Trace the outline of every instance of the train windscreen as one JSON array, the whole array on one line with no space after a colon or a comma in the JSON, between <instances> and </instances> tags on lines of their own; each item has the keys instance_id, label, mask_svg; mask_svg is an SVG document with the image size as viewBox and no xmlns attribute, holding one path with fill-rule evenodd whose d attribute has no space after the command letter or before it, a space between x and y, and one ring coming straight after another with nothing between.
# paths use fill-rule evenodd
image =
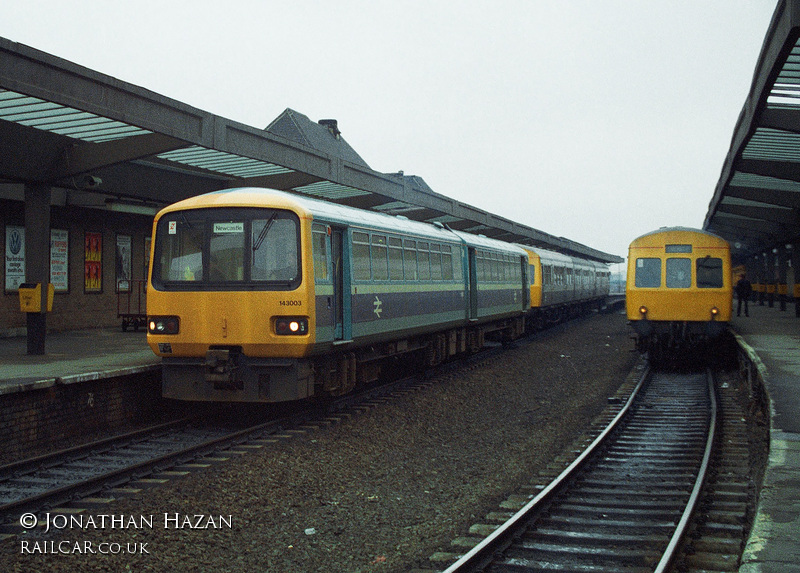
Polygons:
<instances>
[{"instance_id":1,"label":"train windscreen","mask_svg":"<svg viewBox=\"0 0 800 573\"><path fill-rule=\"evenodd\" d=\"M156 231L152 283L158 290L293 290L301 283L299 218L289 211L265 209L217 208L213 209L199 209L168 213L159 220Z\"/></svg>"}]
</instances>

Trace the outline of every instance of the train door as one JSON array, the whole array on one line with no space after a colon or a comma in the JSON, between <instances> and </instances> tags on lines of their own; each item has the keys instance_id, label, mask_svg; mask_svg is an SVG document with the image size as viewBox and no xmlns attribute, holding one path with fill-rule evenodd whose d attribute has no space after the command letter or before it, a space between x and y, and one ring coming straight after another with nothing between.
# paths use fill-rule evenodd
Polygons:
<instances>
[{"instance_id":1,"label":"train door","mask_svg":"<svg viewBox=\"0 0 800 573\"><path fill-rule=\"evenodd\" d=\"M346 241L344 239L346 232L340 228L332 228L332 250L334 294L334 341L349 340L351 336L350 309L350 296L345 296L345 292L349 295L351 291L349 265L349 259Z\"/></svg>"},{"instance_id":2,"label":"train door","mask_svg":"<svg viewBox=\"0 0 800 573\"><path fill-rule=\"evenodd\" d=\"M477 257L475 248L470 247L468 250L469 287L469 314L468 316L469 320L477 320L478 316L477 283Z\"/></svg>"},{"instance_id":3,"label":"train door","mask_svg":"<svg viewBox=\"0 0 800 573\"><path fill-rule=\"evenodd\" d=\"M520 257L520 272L523 296L522 299L523 310L526 311L530 309L531 303L531 296L530 287L532 282L528 274L529 272L529 263L528 258L523 256L524 257Z\"/></svg>"}]
</instances>

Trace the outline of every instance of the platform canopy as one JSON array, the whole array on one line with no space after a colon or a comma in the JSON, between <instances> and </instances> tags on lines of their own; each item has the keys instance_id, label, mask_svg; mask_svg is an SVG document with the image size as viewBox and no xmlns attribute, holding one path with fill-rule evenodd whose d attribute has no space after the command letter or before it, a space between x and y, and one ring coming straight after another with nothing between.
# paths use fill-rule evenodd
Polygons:
<instances>
[{"instance_id":1,"label":"platform canopy","mask_svg":"<svg viewBox=\"0 0 800 573\"><path fill-rule=\"evenodd\" d=\"M761 254L785 249L800 240L800 0L781 0L776 8L757 63L751 87L735 128L731 145L705 219L704 228L725 238L732 244L734 256L743 261Z\"/></svg>"},{"instance_id":2,"label":"platform canopy","mask_svg":"<svg viewBox=\"0 0 800 573\"><path fill-rule=\"evenodd\" d=\"M343 138L336 120L314 121L289 108L264 129L248 126L195 108L21 44L0 37L0 183L45 184L80 195L82 201L111 208L147 211L204 192L239 186L269 187L427 222L440 222L454 229L583 256L609 263L622 262L621 258L489 213L432 191L421 177L373 171Z\"/></svg>"}]
</instances>

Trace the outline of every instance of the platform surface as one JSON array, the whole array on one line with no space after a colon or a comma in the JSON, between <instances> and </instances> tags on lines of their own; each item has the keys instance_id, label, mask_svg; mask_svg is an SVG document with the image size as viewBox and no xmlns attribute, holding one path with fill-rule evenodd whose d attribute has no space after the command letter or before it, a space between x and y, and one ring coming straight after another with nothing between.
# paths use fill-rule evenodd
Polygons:
<instances>
[{"instance_id":1,"label":"platform surface","mask_svg":"<svg viewBox=\"0 0 800 573\"><path fill-rule=\"evenodd\" d=\"M44 388L58 383L65 384L113 377L158 369L160 362L147 345L145 332L122 332L121 328L106 328L48 333L45 340L45 355L27 355L27 339L23 337L0 338L0 394Z\"/></svg>"},{"instance_id":2,"label":"platform surface","mask_svg":"<svg viewBox=\"0 0 800 573\"><path fill-rule=\"evenodd\" d=\"M766 384L769 395L771 412L770 453L755 521L742 558L739 573L800 573L800 318L796 318L794 304L789 304L783 312L777 303L773 308L750 303L749 316L733 317L732 328L752 349L762 362L766 373Z\"/></svg>"}]
</instances>

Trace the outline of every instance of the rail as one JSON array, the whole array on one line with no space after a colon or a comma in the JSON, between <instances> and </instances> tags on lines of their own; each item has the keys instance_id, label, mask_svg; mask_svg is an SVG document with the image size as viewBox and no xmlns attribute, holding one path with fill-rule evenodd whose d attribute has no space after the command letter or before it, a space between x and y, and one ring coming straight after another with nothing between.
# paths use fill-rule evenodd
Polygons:
<instances>
[{"instance_id":1,"label":"rail","mask_svg":"<svg viewBox=\"0 0 800 573\"><path fill-rule=\"evenodd\" d=\"M698 427L708 424L706 430L678 428L684 426L687 404L692 405L703 392L686 397L672 394L676 382L658 382L655 397L649 397L652 390L643 391L653 373L647 370L625 405L604 430L568 467L527 504L491 534L446 569L444 573L463 573L483 570L492 564L491 570L505 570L509 566L516 571L558 568L559 559L580 560L580 551L569 545L579 538L614 539L612 545L621 544L638 549L598 551L592 557L629 562L631 570L664 572L674 559L705 479L716 431L716 399L710 372L706 372L709 413L693 412ZM640 512L635 501L625 501L623 510L613 500L604 510L604 502L585 502L592 493L576 493L574 502L566 501L569 489L580 482L590 490L614 489L616 498L651 497L641 492L614 486L633 479L628 472L639 473L642 480L649 481L652 472L663 473L664 508L656 512L651 504ZM554 517L558 512L569 514L588 504L590 515L604 515L602 521L612 522L616 529L630 527L636 534L599 534L589 525L586 534L576 530L582 526L567 523L566 545L560 549L557 532L559 519L569 522L574 518ZM668 450L667 442L679 444L678 450L697 447L703 451L702 459L692 471L686 470L687 465L696 466L694 461L675 462L675 469L668 469L673 460L682 456ZM638 516L647 514L659 516L655 522L637 522ZM693 446L695 438L687 434L702 434L704 446ZM642 451L654 450L654 462L648 462ZM683 491L691 492L686 500L673 507ZM617 440L623 453L609 453ZM627 443L636 443L636 453L629 453ZM543 525L541 521L546 514L554 525ZM677 406L666 405L672 399L683 402ZM668 436L670 426L679 429ZM652 534L645 535L637 532L652 530ZM549 561L548 555L561 555ZM576 524L583 519L576 517Z\"/></svg>"}]
</instances>

